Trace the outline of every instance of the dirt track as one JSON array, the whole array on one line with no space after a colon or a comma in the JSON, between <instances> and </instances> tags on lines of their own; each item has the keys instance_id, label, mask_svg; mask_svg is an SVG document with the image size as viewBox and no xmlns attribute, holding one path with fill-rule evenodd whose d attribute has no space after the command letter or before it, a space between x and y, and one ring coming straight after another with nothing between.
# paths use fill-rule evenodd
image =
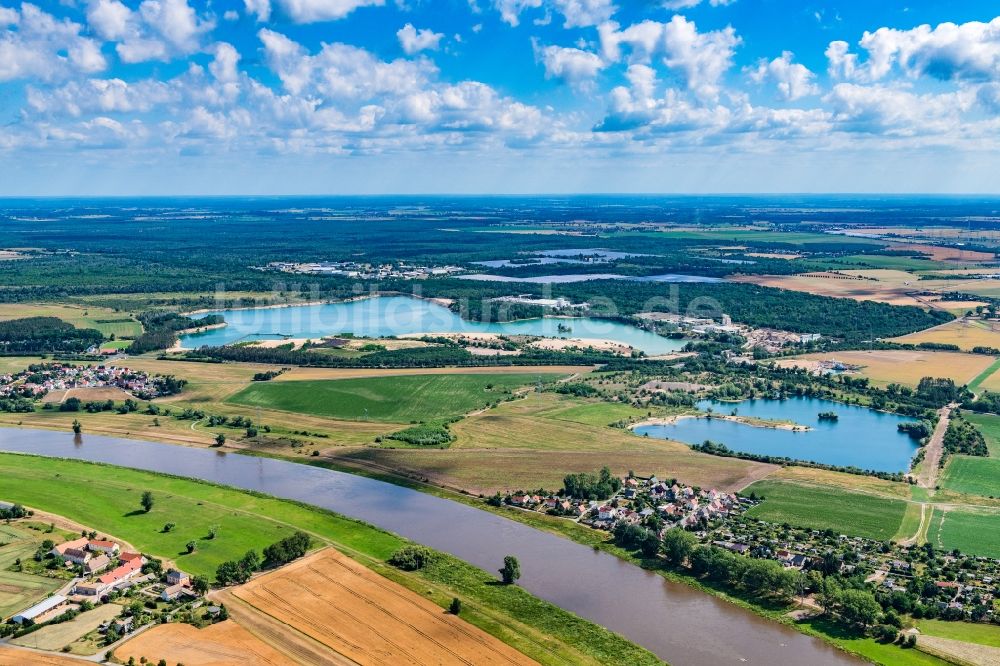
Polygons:
<instances>
[{"instance_id":1,"label":"dirt track","mask_svg":"<svg viewBox=\"0 0 1000 666\"><path fill-rule=\"evenodd\" d=\"M933 489L936 485L938 476L940 472L939 466L943 450L943 439L949 423L951 409L957 405L949 405L938 411L939 419L932 435L926 446L924 457L917 480L921 487Z\"/></svg>"},{"instance_id":2,"label":"dirt track","mask_svg":"<svg viewBox=\"0 0 1000 666\"><path fill-rule=\"evenodd\" d=\"M233 593L259 611L266 614L360 664L509 664L526 665L536 663L478 628L446 612L435 604L361 566L332 549L326 549L235 589Z\"/></svg>"}]
</instances>

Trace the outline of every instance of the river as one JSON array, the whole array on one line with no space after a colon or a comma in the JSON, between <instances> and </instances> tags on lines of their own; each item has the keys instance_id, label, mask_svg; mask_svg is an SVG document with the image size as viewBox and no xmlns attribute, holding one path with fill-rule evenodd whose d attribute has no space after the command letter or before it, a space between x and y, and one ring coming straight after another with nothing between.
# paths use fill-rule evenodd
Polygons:
<instances>
[{"instance_id":1,"label":"river","mask_svg":"<svg viewBox=\"0 0 1000 666\"><path fill-rule=\"evenodd\" d=\"M143 441L27 429L0 428L0 450L99 462L199 479L304 502L361 520L462 559L485 570L494 572L508 553L518 557L523 571L519 584L529 592L621 634L676 666L716 666L720 664L807 664L815 666L858 664L858 660L820 641L684 585L671 582L611 555L473 507L377 480L286 461Z\"/></svg>"}]
</instances>

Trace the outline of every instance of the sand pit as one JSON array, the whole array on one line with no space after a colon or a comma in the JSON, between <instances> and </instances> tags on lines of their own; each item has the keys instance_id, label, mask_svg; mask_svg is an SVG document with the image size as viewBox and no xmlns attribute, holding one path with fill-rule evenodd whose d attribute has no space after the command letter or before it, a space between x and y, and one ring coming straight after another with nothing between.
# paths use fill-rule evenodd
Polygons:
<instances>
[{"instance_id":1,"label":"sand pit","mask_svg":"<svg viewBox=\"0 0 1000 666\"><path fill-rule=\"evenodd\" d=\"M444 664L448 663L531 664L535 662L479 629L445 612L442 608L399 585L381 577L332 549L326 549L274 572L262 576L234 590L235 596L266 614L360 664Z\"/></svg>"},{"instance_id":2,"label":"sand pit","mask_svg":"<svg viewBox=\"0 0 1000 666\"><path fill-rule=\"evenodd\" d=\"M182 663L186 666L244 666L250 664L265 666L293 666L296 662L282 654L231 620L228 620L202 629L186 624L175 623L155 626L123 644L115 650L114 656L124 664L132 656L138 662L143 655L155 663L160 659L166 659L168 663Z\"/></svg>"}]
</instances>

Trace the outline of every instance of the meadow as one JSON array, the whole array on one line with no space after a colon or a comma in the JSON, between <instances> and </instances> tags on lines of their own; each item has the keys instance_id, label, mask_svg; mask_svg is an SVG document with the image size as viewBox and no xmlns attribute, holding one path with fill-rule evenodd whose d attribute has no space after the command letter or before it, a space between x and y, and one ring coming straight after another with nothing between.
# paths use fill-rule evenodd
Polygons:
<instances>
[{"instance_id":1,"label":"meadow","mask_svg":"<svg viewBox=\"0 0 1000 666\"><path fill-rule=\"evenodd\" d=\"M310 533L318 545L329 544L382 575L420 593L443 609L456 596L464 601L462 617L543 664L597 664L623 659L636 664L659 664L652 654L605 629L534 597L517 586L486 585L495 576L441 553L434 565L409 575L385 564L385 560L408 541L368 525L325 511L291 502L194 481L111 466L0 453L0 496L66 517L132 543L144 552L173 559L179 567L193 574L211 576L219 561L240 557L247 549L260 549L297 529ZM152 491L156 503L149 514L139 511L138 500L143 489ZM193 555L183 555L179 552L192 537L199 546ZM161 531L165 521L178 523L169 534ZM219 527L216 539L206 539L209 526Z\"/></svg>"},{"instance_id":2,"label":"meadow","mask_svg":"<svg viewBox=\"0 0 1000 666\"><path fill-rule=\"evenodd\" d=\"M748 515L766 521L780 523L786 522L796 526L817 529L830 529L837 533L883 540L891 539L897 532L902 522L906 508L904 501L843 490L808 486L778 481L765 480L754 483L745 489L744 493L755 493L766 498L761 504L749 510Z\"/></svg>"},{"instance_id":3,"label":"meadow","mask_svg":"<svg viewBox=\"0 0 1000 666\"><path fill-rule=\"evenodd\" d=\"M132 338L142 333L142 325L129 315L109 308L64 304L2 303L0 307L0 320L47 316L56 317L78 328L87 328L96 329L106 336L114 335L118 338Z\"/></svg>"},{"instance_id":4,"label":"meadow","mask_svg":"<svg viewBox=\"0 0 1000 666\"><path fill-rule=\"evenodd\" d=\"M510 375L468 374L444 375L418 375L325 381L263 382L253 384L232 396L228 401L241 405L304 413L340 419L369 420L400 423L446 419L467 413L506 399L515 389L554 379L553 375L527 373Z\"/></svg>"},{"instance_id":5,"label":"meadow","mask_svg":"<svg viewBox=\"0 0 1000 666\"><path fill-rule=\"evenodd\" d=\"M53 537L17 524L0 524L0 620L40 600L64 584L65 580L11 570L17 559L29 560L44 539ZM58 533L53 539L59 539Z\"/></svg>"},{"instance_id":6,"label":"meadow","mask_svg":"<svg viewBox=\"0 0 1000 666\"><path fill-rule=\"evenodd\" d=\"M953 379L959 385L966 384L984 376L988 377L997 366L992 356L944 351L904 350L883 350L855 351L826 352L809 354L778 360L776 364L786 367L795 366L812 368L820 361L837 361L854 366L860 366L859 374L870 379L874 385L883 386L894 383L915 387L923 377L927 376Z\"/></svg>"},{"instance_id":7,"label":"meadow","mask_svg":"<svg viewBox=\"0 0 1000 666\"><path fill-rule=\"evenodd\" d=\"M986 458L957 455L951 457L939 482L942 487L958 492L989 497L1000 497L1000 458Z\"/></svg>"},{"instance_id":8,"label":"meadow","mask_svg":"<svg viewBox=\"0 0 1000 666\"><path fill-rule=\"evenodd\" d=\"M965 553L996 558L1000 558L1000 512L968 509L947 509L935 508L930 523L927 540L939 548L950 550L956 548Z\"/></svg>"}]
</instances>

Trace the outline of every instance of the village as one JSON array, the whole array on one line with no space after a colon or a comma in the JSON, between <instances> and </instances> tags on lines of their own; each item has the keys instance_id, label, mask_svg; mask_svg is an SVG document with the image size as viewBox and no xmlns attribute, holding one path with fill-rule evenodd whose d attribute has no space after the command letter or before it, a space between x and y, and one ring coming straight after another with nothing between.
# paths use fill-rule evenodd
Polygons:
<instances>
[{"instance_id":1,"label":"village","mask_svg":"<svg viewBox=\"0 0 1000 666\"><path fill-rule=\"evenodd\" d=\"M91 389L112 388L119 389L139 399L146 400L178 393L185 382L171 376L153 375L123 367L108 365L80 366L55 362L29 365L25 370L14 373L0 374L0 398L41 399L50 394L62 392L58 397L62 399L70 396L69 392L78 389Z\"/></svg>"},{"instance_id":2,"label":"village","mask_svg":"<svg viewBox=\"0 0 1000 666\"><path fill-rule=\"evenodd\" d=\"M937 551L930 543L919 546L838 534L831 530L812 529L757 520L750 513L764 498L689 486L672 479L663 482L655 476L647 477L627 476L612 485L618 489L603 500L582 500L563 494L518 492L493 498L489 502L561 517L595 529L613 532L628 524L654 531L660 540L669 529L681 529L691 532L699 543L751 558L777 561L787 569L802 571L815 587L824 575L838 575L872 591L883 606L918 617L977 622L994 622L1000 618L1000 560L963 554L958 551Z\"/></svg>"},{"instance_id":3,"label":"village","mask_svg":"<svg viewBox=\"0 0 1000 666\"><path fill-rule=\"evenodd\" d=\"M32 558L18 558L9 568L10 572L36 576L45 573L61 585L43 599L4 618L0 628L0 637L22 647L68 651L86 650L114 646L147 627L166 622L181 621L204 624L224 619L225 609L206 604L203 595L208 589L208 582L174 568L165 568L160 560L135 552L117 541L84 530L80 537L55 543L50 539L42 540ZM9 516L30 516L18 505L0 503Z\"/></svg>"},{"instance_id":4,"label":"village","mask_svg":"<svg viewBox=\"0 0 1000 666\"><path fill-rule=\"evenodd\" d=\"M340 261L338 262L270 262L261 270L275 270L287 273L317 275L332 275L363 279L388 279L392 278L409 279L423 279L465 272L460 266L425 266L413 265L403 262L380 264L373 264L365 262Z\"/></svg>"}]
</instances>

